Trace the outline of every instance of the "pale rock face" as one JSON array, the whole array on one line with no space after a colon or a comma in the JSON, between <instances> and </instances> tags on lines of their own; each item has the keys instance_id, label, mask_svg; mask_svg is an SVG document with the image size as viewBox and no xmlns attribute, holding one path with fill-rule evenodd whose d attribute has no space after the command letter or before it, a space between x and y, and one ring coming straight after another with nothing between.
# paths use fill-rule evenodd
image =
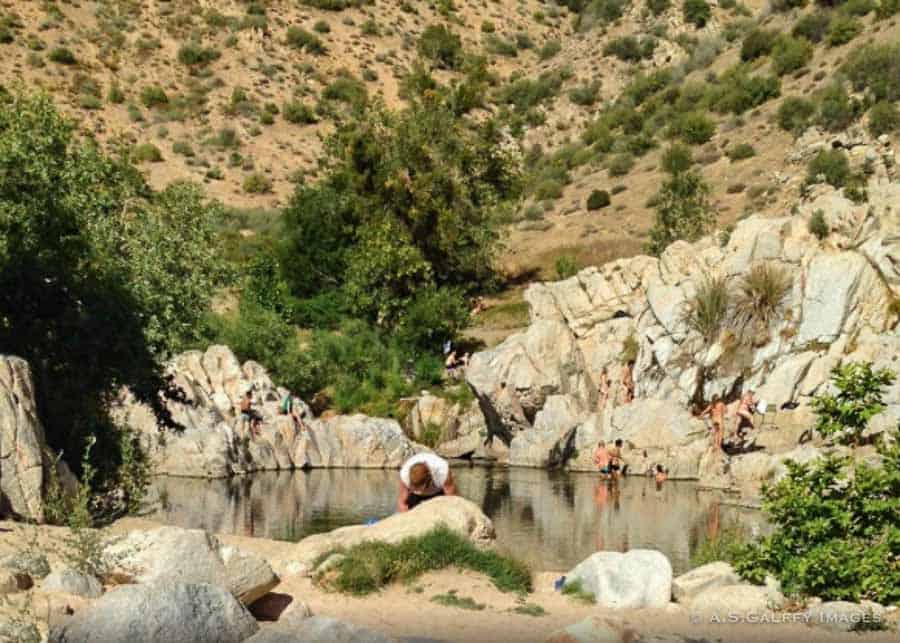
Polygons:
<instances>
[{"instance_id":1,"label":"pale rock face","mask_svg":"<svg viewBox=\"0 0 900 643\"><path fill-rule=\"evenodd\" d=\"M714 615L724 620L731 614L761 616L781 608L784 602L784 598L776 587L757 586L745 584L735 584L710 587L698 593L687 603L692 612Z\"/></svg>"},{"instance_id":2,"label":"pale rock face","mask_svg":"<svg viewBox=\"0 0 900 643\"><path fill-rule=\"evenodd\" d=\"M247 639L246 643L396 643L396 640L381 633L333 618L322 616L314 616L286 624L279 622L270 627L261 630L251 638Z\"/></svg>"},{"instance_id":3,"label":"pale rock face","mask_svg":"<svg viewBox=\"0 0 900 643\"><path fill-rule=\"evenodd\" d=\"M41 589L45 592L53 591L66 593L91 599L99 597L103 591L103 587L97 579L72 569L67 568L50 573L42 582Z\"/></svg>"},{"instance_id":4,"label":"pale rock face","mask_svg":"<svg viewBox=\"0 0 900 643\"><path fill-rule=\"evenodd\" d=\"M298 563L297 571L311 572L313 563L326 552L341 547L350 547L363 541L378 541L395 544L408 537L419 536L442 524L476 544L483 545L490 543L495 537L493 524L477 505L459 496L447 496L432 499L422 503L410 511L394 514L372 525L361 525L342 527L326 533L312 535L300 541L291 560Z\"/></svg>"},{"instance_id":5,"label":"pale rock face","mask_svg":"<svg viewBox=\"0 0 900 643\"><path fill-rule=\"evenodd\" d=\"M843 601L831 601L812 606L808 611L809 618L808 625L818 627L836 632L849 632L860 629L865 629L866 625L873 626L883 622L886 612L884 607L874 602L866 601L859 603L854 603Z\"/></svg>"},{"instance_id":6,"label":"pale rock face","mask_svg":"<svg viewBox=\"0 0 900 643\"><path fill-rule=\"evenodd\" d=\"M593 593L597 605L608 608L625 609L662 608L670 603L672 588L672 568L667 558L658 551L635 549L623 554L618 552L604 551L598 552L580 563L566 575L566 584L580 580L583 590Z\"/></svg>"},{"instance_id":7,"label":"pale rock face","mask_svg":"<svg viewBox=\"0 0 900 643\"><path fill-rule=\"evenodd\" d=\"M741 580L730 564L719 561L700 566L674 579L672 585L673 599L680 603L689 603L696 596L704 591L715 588L739 584Z\"/></svg>"},{"instance_id":8,"label":"pale rock face","mask_svg":"<svg viewBox=\"0 0 900 643\"><path fill-rule=\"evenodd\" d=\"M576 428L584 415L579 401L569 395L555 395L549 397L543 407L536 416L533 430L520 432L515 436L510 444L509 464L514 466L551 467L564 464L572 448Z\"/></svg>"}]
</instances>

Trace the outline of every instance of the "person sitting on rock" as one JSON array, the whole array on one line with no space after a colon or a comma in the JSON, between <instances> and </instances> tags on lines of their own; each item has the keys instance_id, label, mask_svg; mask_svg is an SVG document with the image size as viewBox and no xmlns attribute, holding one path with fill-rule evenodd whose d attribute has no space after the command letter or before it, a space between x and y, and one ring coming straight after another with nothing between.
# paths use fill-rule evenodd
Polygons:
<instances>
[{"instance_id":1,"label":"person sitting on rock","mask_svg":"<svg viewBox=\"0 0 900 643\"><path fill-rule=\"evenodd\" d=\"M457 494L455 483L447 461L431 453L420 453L408 459L400 469L400 488L397 506L399 512L405 512L414 508L421 503L439 496L452 496Z\"/></svg>"},{"instance_id":2,"label":"person sitting on rock","mask_svg":"<svg viewBox=\"0 0 900 643\"><path fill-rule=\"evenodd\" d=\"M241 416L243 421L248 423L250 428L251 436L255 438L259 436L260 428L263 419L259 412L253 408L252 391L248 390L245 395L241 400L240 405Z\"/></svg>"},{"instance_id":3,"label":"person sitting on rock","mask_svg":"<svg viewBox=\"0 0 900 643\"><path fill-rule=\"evenodd\" d=\"M610 453L606 446L604 441L600 440L594 454L594 462L603 478L607 478L611 475L611 471L610 467L611 459Z\"/></svg>"},{"instance_id":4,"label":"person sitting on rock","mask_svg":"<svg viewBox=\"0 0 900 643\"><path fill-rule=\"evenodd\" d=\"M757 400L754 395L753 391L749 390L742 395L736 411L734 437L741 442L744 442L747 432L751 430L755 427L753 419L753 415L756 409Z\"/></svg>"},{"instance_id":5,"label":"person sitting on rock","mask_svg":"<svg viewBox=\"0 0 900 643\"><path fill-rule=\"evenodd\" d=\"M711 403L700 413L700 417L710 416L712 426L713 442L716 449L721 451L723 441L725 421L725 414L726 406L720 395L715 394L712 399Z\"/></svg>"}]
</instances>

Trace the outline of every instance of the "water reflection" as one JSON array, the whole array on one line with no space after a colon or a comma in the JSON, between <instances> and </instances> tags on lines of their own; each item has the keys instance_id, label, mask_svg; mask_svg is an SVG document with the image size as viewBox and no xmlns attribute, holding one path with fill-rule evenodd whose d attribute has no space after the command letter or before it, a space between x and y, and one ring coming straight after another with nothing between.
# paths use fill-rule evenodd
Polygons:
<instances>
[{"instance_id":1,"label":"water reflection","mask_svg":"<svg viewBox=\"0 0 900 643\"><path fill-rule=\"evenodd\" d=\"M718 495L700 490L693 483L670 481L658 486L651 478L629 478L614 484L598 480L596 475L521 469L464 467L454 469L460 493L480 505L494 522L501 547L528 561L538 570L565 570L597 550L625 551L631 548L657 548L669 557L677 573L687 569L691 552L704 540L714 536L724 527L739 522L757 530L761 521L758 513L720 504ZM155 485L166 500L166 508L157 511L156 518L168 523L214 531L292 540L341 526L387 516L394 511L397 488L396 472L376 470L317 470L306 472L267 472L244 478L211 481L179 478L158 478Z\"/></svg>"}]
</instances>

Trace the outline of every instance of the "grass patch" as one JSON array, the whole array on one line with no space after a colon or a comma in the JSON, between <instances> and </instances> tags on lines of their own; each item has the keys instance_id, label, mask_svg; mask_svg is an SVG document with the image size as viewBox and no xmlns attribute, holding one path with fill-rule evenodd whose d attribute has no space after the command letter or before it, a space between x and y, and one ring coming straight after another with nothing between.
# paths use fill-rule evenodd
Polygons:
<instances>
[{"instance_id":1,"label":"grass patch","mask_svg":"<svg viewBox=\"0 0 900 643\"><path fill-rule=\"evenodd\" d=\"M531 571L524 562L490 551L480 550L467 540L445 526L439 526L421 536L408 538L397 544L378 542L364 542L347 549L339 549L328 552L320 558L320 563L333 553L341 553L346 557L327 573L316 578L316 583L328 590L362 596L372 593L393 582L410 582L427 572L452 567L457 567L483 573L491 579L495 587L504 592L530 592L532 588Z\"/></svg>"},{"instance_id":2,"label":"grass patch","mask_svg":"<svg viewBox=\"0 0 900 643\"><path fill-rule=\"evenodd\" d=\"M567 596L581 602L592 605L593 605L597 602L593 593L584 589L582 582L579 578L574 581L564 584L561 591L563 595Z\"/></svg>"},{"instance_id":3,"label":"grass patch","mask_svg":"<svg viewBox=\"0 0 900 643\"><path fill-rule=\"evenodd\" d=\"M727 318L729 302L729 292L725 277L707 274L699 285L693 297L687 301L682 319L687 326L698 333L709 342L714 341Z\"/></svg>"},{"instance_id":4,"label":"grass patch","mask_svg":"<svg viewBox=\"0 0 900 643\"><path fill-rule=\"evenodd\" d=\"M462 609L479 611L485 609L486 605L478 603L471 598L457 595L456 590L451 590L444 594L439 594L432 597L430 601L446 607L454 607Z\"/></svg>"},{"instance_id":5,"label":"grass patch","mask_svg":"<svg viewBox=\"0 0 900 643\"><path fill-rule=\"evenodd\" d=\"M738 554L748 541L747 535L739 527L725 528L715 536L700 543L692 555L690 561L692 569L706 564L718 561L723 561L731 563L737 558Z\"/></svg>"},{"instance_id":6,"label":"grass patch","mask_svg":"<svg viewBox=\"0 0 900 643\"><path fill-rule=\"evenodd\" d=\"M489 327L503 329L511 329L520 328L528 325L529 321L529 306L527 302L521 301L506 302L491 306L477 317L477 325L480 327Z\"/></svg>"},{"instance_id":7,"label":"grass patch","mask_svg":"<svg viewBox=\"0 0 900 643\"><path fill-rule=\"evenodd\" d=\"M531 603L526 603L516 606L512 611L515 613L534 617L538 617L547 615L547 611L539 605Z\"/></svg>"}]
</instances>

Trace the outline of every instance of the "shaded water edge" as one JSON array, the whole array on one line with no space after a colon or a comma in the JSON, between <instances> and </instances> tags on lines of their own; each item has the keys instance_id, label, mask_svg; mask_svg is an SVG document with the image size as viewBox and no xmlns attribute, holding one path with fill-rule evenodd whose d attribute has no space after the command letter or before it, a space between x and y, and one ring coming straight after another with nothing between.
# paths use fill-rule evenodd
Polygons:
<instances>
[{"instance_id":1,"label":"shaded water edge","mask_svg":"<svg viewBox=\"0 0 900 643\"><path fill-rule=\"evenodd\" d=\"M704 490L692 481L669 481L658 486L651 478L628 477L615 484L599 480L597 474L500 467L462 466L453 468L460 494L478 504L494 523L499 548L528 562L536 571L567 570L597 550L625 551L637 548L657 549L669 557L676 575L689 569L691 555L702 542L738 524L751 536L766 529L759 511L729 504L720 492ZM237 478L212 480L189 478L157 477L153 483L162 505L150 517L163 523L224 533L296 541L312 534L388 516L395 511L398 485L397 471L368 469L315 469L306 471L264 472Z\"/></svg>"}]
</instances>

